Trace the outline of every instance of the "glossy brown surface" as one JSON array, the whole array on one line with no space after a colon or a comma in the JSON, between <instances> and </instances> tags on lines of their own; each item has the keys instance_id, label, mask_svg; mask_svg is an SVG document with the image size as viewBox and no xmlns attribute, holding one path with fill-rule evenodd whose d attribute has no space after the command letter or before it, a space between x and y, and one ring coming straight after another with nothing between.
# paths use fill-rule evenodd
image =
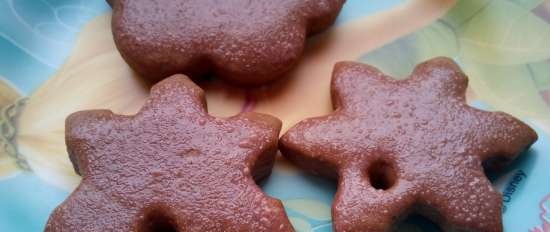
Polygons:
<instances>
[{"instance_id":1,"label":"glossy brown surface","mask_svg":"<svg viewBox=\"0 0 550 232\"><path fill-rule=\"evenodd\" d=\"M176 73L182 73L198 79L208 72L234 83L249 85L258 85L274 80L289 70L296 62L302 53L306 36L325 29L333 23L345 0L225 0L115 0L109 1L113 7L112 25L115 42L121 54L128 64L142 76L157 80Z\"/></svg>"},{"instance_id":2,"label":"glossy brown surface","mask_svg":"<svg viewBox=\"0 0 550 232\"><path fill-rule=\"evenodd\" d=\"M83 178L81 183L68 199L53 212L47 224L46 231L132 231L136 232L179 231L293 231L280 202L265 195L254 182L269 175L274 162L281 122L274 117L253 113L246 113L225 119L218 118L208 115L202 90L183 75L175 75L152 87L151 96L139 113L134 116L121 116L105 110L81 111L73 114L66 119L66 140L70 157L76 170Z\"/></svg>"},{"instance_id":3,"label":"glossy brown surface","mask_svg":"<svg viewBox=\"0 0 550 232\"><path fill-rule=\"evenodd\" d=\"M332 210L335 231L370 231L375 232L388 231L401 219L412 212L424 215L440 225L444 231L502 232L501 213L501 195L491 185L484 173L482 163L486 161L494 166L510 161L536 141L537 135L529 126L506 114L498 112L485 112L468 106L465 102L467 78L452 60L445 58L435 58L417 66L410 78L400 81L392 79L371 66L349 62L336 63L333 75L331 91L335 111L331 115L304 120L289 130L280 140L280 148L284 156L310 172L338 179L339 184Z\"/></svg>"}]
</instances>

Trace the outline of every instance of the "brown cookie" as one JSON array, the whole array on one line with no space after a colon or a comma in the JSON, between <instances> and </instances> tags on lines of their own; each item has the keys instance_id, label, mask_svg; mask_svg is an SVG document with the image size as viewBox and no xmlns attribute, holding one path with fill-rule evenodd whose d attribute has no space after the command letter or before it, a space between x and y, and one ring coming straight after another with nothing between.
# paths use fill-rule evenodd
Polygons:
<instances>
[{"instance_id":1,"label":"brown cookie","mask_svg":"<svg viewBox=\"0 0 550 232\"><path fill-rule=\"evenodd\" d=\"M230 1L208 0L110 0L113 10L112 26L115 42L122 56L133 69L143 76L156 81L173 74L182 73L197 78L206 74L213 74L230 82L247 85L263 84L276 79L285 73L296 63L302 52L306 37L327 28L333 23L345 0L234 0Z\"/></svg>"},{"instance_id":2,"label":"brown cookie","mask_svg":"<svg viewBox=\"0 0 550 232\"><path fill-rule=\"evenodd\" d=\"M142 232L165 231L293 231L281 202L267 196L254 182L270 175L274 161L281 122L274 117L253 113L247 113L224 119L208 115L202 90L183 75L175 75L153 86L150 98L140 112L133 116L116 115L106 110L83 111L72 114L66 119L66 141L70 157L76 170L83 178L81 183L68 199L53 212L44 231L125 231Z\"/></svg>"},{"instance_id":3,"label":"brown cookie","mask_svg":"<svg viewBox=\"0 0 550 232\"><path fill-rule=\"evenodd\" d=\"M501 164L512 160L537 140L537 135L529 126L504 113L482 111L468 106L465 101L467 78L452 60L445 58L435 58L417 66L410 78L400 81L392 79L373 67L359 63L345 62L336 64L331 85L331 93L335 110L331 115L303 120L288 131L280 140L280 148L284 156L310 172L338 179L339 185L332 209L335 231L388 231L401 219L412 213L418 213L436 222L446 231L502 232L501 213L501 194L496 191L486 177L482 163Z\"/></svg>"}]
</instances>

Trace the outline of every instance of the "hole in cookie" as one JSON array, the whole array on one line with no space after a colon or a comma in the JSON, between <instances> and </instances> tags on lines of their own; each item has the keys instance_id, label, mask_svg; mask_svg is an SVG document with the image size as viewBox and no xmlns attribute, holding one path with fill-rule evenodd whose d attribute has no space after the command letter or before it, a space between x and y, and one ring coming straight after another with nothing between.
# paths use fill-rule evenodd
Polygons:
<instances>
[{"instance_id":1,"label":"hole in cookie","mask_svg":"<svg viewBox=\"0 0 550 232\"><path fill-rule=\"evenodd\" d=\"M173 218L172 218L165 213L159 210L152 210L147 212L145 216L142 220L144 220L140 224L139 232L178 232L177 228L176 223Z\"/></svg>"},{"instance_id":2,"label":"hole in cookie","mask_svg":"<svg viewBox=\"0 0 550 232\"><path fill-rule=\"evenodd\" d=\"M393 164L385 160L379 159L370 164L368 168L368 176L370 183L373 188L383 190L387 190L394 186L397 180L397 173Z\"/></svg>"},{"instance_id":3,"label":"hole in cookie","mask_svg":"<svg viewBox=\"0 0 550 232\"><path fill-rule=\"evenodd\" d=\"M411 214L406 217L396 225L394 227L392 230L394 232L405 232L416 231L421 232L419 231L434 232L439 232L443 231L438 224L431 220L427 217L420 215L422 214L413 213L415 214Z\"/></svg>"}]
</instances>

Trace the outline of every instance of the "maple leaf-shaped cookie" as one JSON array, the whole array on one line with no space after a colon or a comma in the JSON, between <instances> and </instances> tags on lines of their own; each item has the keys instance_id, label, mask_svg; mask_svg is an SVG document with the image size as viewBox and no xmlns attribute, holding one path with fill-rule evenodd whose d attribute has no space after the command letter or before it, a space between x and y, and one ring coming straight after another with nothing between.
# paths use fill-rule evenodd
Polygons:
<instances>
[{"instance_id":1,"label":"maple leaf-shaped cookie","mask_svg":"<svg viewBox=\"0 0 550 232\"><path fill-rule=\"evenodd\" d=\"M45 231L95 231L126 231L143 232L166 231L293 231L280 202L265 195L255 182L268 176L274 163L281 121L270 116L253 113L246 113L223 119L208 115L202 90L183 75L177 75L164 80L153 87L150 98L140 112L133 116L116 115L107 110L97 110L77 112L68 117L66 123L66 140L70 158L76 170L83 178L81 183L68 199L52 212Z\"/></svg>"},{"instance_id":2,"label":"maple leaf-shaped cookie","mask_svg":"<svg viewBox=\"0 0 550 232\"><path fill-rule=\"evenodd\" d=\"M494 189L485 175L483 166L495 166L512 160L536 141L537 135L529 126L504 113L483 111L468 106L465 101L467 78L452 60L445 58L435 58L417 66L411 76L405 80L395 80L370 66L349 61L336 64L331 85L332 97L335 110L331 115L304 120L289 130L280 140L280 148L284 156L310 172L338 179L339 184L332 210L335 232L349 231L374 232L388 231L401 219L410 213L419 213L436 222L446 231L502 232L501 213L501 194Z\"/></svg>"},{"instance_id":3,"label":"maple leaf-shaped cookie","mask_svg":"<svg viewBox=\"0 0 550 232\"><path fill-rule=\"evenodd\" d=\"M345 0L186 0L109 0L113 8L112 28L115 42L122 56L132 68L144 77L159 80L173 74L182 73L197 78L206 74L214 74L221 78L234 83L249 85L263 84L279 77L289 70L298 60L303 50L306 37L327 28L333 23Z\"/></svg>"}]
</instances>

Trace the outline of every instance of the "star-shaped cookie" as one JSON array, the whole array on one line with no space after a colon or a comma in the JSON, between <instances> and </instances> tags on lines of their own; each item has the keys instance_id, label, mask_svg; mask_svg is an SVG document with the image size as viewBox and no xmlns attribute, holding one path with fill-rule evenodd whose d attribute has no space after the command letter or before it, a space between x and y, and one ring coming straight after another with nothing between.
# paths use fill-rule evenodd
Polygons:
<instances>
[{"instance_id":1,"label":"star-shaped cookie","mask_svg":"<svg viewBox=\"0 0 550 232\"><path fill-rule=\"evenodd\" d=\"M292 231L281 202L265 195L255 182L269 175L274 163L281 121L273 117L254 113L245 113L229 118L216 118L208 114L202 90L183 75L175 75L152 87L151 96L140 112L133 116L116 115L106 110L83 111L72 114L66 119L66 140L70 158L76 170L83 178L77 189L51 215L45 231L78 231L82 232L113 231L151 232L156 231Z\"/></svg>"},{"instance_id":2,"label":"star-shaped cookie","mask_svg":"<svg viewBox=\"0 0 550 232\"><path fill-rule=\"evenodd\" d=\"M306 37L331 26L346 0L221 0L108 0L113 8L112 28L115 42L121 54L128 64L142 76L158 80L177 73L181 73L197 78L209 74L214 74L218 77L237 84L252 85L264 84L281 76L297 62L303 50Z\"/></svg>"},{"instance_id":3,"label":"star-shaped cookie","mask_svg":"<svg viewBox=\"0 0 550 232\"><path fill-rule=\"evenodd\" d=\"M401 219L411 213L419 213L436 222L446 231L502 232L501 213L501 194L494 189L484 173L484 167L494 167L510 161L536 141L537 135L529 126L504 113L483 111L468 106L465 101L467 78L452 60L445 58L435 58L417 66L411 76L405 80L395 80L371 66L350 62L343 62L336 64L331 85L332 99L335 111L330 115L304 120L289 130L280 140L280 148L283 155L304 169L316 174L337 178L339 183L332 209L335 232L349 231L374 232L388 231Z\"/></svg>"}]
</instances>

